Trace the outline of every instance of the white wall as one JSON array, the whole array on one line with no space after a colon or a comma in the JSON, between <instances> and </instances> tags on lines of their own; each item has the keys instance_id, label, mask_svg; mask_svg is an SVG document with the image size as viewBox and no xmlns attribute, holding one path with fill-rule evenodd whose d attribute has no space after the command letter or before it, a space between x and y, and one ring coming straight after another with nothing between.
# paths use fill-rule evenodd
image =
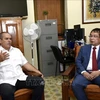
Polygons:
<instances>
[{"instance_id":1,"label":"white wall","mask_svg":"<svg viewBox=\"0 0 100 100\"><path fill-rule=\"evenodd\" d=\"M90 31L94 28L99 28L100 27L100 23L86 24L82 24L82 0L65 0L66 2L65 3L67 4L64 4L68 7L66 8L67 10L67 17L64 18L69 18L65 20L67 20L66 25L67 23L66 27L67 25L66 29L67 27L70 28L74 28L72 27L76 24L80 24L82 28L85 28L85 34L87 37L87 41L90 41L88 39L90 38L88 38Z\"/></svg>"},{"instance_id":2,"label":"white wall","mask_svg":"<svg viewBox=\"0 0 100 100\"><path fill-rule=\"evenodd\" d=\"M34 0L27 0L28 14L28 15L27 19L22 20L22 27L24 28L25 27L33 22L34 22ZM24 39L23 38L24 44L24 52L25 56L30 63L33 64L32 61L31 47L30 43L28 42ZM34 58L34 66L38 68L37 57L36 43L34 43L34 52L33 50Z\"/></svg>"}]
</instances>

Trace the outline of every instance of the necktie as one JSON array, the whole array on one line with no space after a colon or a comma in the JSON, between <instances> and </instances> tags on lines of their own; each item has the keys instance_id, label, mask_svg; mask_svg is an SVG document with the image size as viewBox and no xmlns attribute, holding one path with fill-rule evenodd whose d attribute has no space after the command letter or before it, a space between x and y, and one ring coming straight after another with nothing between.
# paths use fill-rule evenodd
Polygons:
<instances>
[{"instance_id":1,"label":"necktie","mask_svg":"<svg viewBox=\"0 0 100 100\"><path fill-rule=\"evenodd\" d=\"M95 47L93 47L92 58L92 70L95 71L98 69L97 66L96 53L95 49L97 48Z\"/></svg>"}]
</instances>

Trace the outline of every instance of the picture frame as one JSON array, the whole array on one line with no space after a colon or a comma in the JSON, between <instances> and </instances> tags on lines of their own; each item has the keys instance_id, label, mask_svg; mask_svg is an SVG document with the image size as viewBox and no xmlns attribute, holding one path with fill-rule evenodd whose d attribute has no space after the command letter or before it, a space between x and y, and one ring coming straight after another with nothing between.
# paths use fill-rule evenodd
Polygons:
<instances>
[{"instance_id":1,"label":"picture frame","mask_svg":"<svg viewBox=\"0 0 100 100\"><path fill-rule=\"evenodd\" d=\"M96 23L100 23L100 0L82 0L82 22L83 24Z\"/></svg>"}]
</instances>

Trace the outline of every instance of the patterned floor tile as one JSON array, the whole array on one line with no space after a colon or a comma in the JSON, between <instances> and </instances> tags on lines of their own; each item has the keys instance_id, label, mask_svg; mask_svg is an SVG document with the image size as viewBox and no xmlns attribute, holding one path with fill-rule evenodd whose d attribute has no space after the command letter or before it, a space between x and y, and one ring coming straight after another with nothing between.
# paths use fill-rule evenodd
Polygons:
<instances>
[{"instance_id":1,"label":"patterned floor tile","mask_svg":"<svg viewBox=\"0 0 100 100\"><path fill-rule=\"evenodd\" d=\"M61 86L62 80L62 76L58 75L60 76L55 76L57 77L53 76L47 77L44 78L45 82L45 100L62 100Z\"/></svg>"},{"instance_id":2,"label":"patterned floor tile","mask_svg":"<svg viewBox=\"0 0 100 100\"><path fill-rule=\"evenodd\" d=\"M56 76L44 77L45 83L45 100L62 100L62 87L61 86L63 78L60 74L59 76L54 77ZM71 100L75 100L77 99L71 98Z\"/></svg>"}]
</instances>

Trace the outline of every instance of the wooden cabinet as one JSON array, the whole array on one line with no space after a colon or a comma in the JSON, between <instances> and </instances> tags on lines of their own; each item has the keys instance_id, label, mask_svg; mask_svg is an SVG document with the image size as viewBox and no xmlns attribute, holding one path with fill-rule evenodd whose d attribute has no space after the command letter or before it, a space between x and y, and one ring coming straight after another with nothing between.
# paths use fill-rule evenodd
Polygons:
<instances>
[{"instance_id":1,"label":"wooden cabinet","mask_svg":"<svg viewBox=\"0 0 100 100\"><path fill-rule=\"evenodd\" d=\"M43 14L44 11L48 11L47 19L57 19L57 20L58 25L57 23L58 33L59 39L61 35L62 37L65 28L64 13L64 0L34 0L35 14L36 21L39 20L44 20L45 18L45 16Z\"/></svg>"},{"instance_id":2,"label":"wooden cabinet","mask_svg":"<svg viewBox=\"0 0 100 100\"><path fill-rule=\"evenodd\" d=\"M4 17L6 18L0 18L0 32L7 32L12 35L12 44L14 47L18 47L24 54L23 42L22 33L22 21L20 17L8 17L10 18Z\"/></svg>"}]
</instances>

